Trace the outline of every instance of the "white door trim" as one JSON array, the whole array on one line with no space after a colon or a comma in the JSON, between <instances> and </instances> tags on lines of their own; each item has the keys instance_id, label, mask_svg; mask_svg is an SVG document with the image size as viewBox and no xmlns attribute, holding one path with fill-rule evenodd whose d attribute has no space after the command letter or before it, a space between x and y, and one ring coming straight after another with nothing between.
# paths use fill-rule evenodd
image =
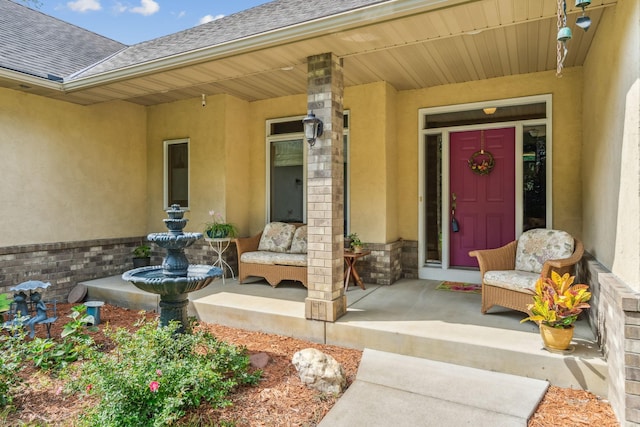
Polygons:
<instances>
[{"instance_id":1,"label":"white door trim","mask_svg":"<svg viewBox=\"0 0 640 427\"><path fill-rule=\"evenodd\" d=\"M515 127L515 140L516 208L516 227L515 234L518 238L522 232L523 204L523 170L522 163L517 160L522 158L523 132L523 126L543 124L547 127L546 147L547 217L547 227L552 228L552 136L552 124L551 120L552 104L552 96L549 94L527 97L507 99L418 109L418 145L419 161L418 186L419 190L418 205L418 274L420 279L445 280L480 283L480 275L478 269L449 268L449 233L450 229L449 218L450 205L449 200L449 136L451 132L459 132L463 131ZM425 135L442 134L442 204L442 261L440 265L426 265L425 260L425 192L424 184L425 174L425 154L424 145ZM432 129L423 129L425 115L449 112L464 111L489 107L499 107L530 104L546 102L546 119L541 119L503 122Z\"/></svg>"}]
</instances>

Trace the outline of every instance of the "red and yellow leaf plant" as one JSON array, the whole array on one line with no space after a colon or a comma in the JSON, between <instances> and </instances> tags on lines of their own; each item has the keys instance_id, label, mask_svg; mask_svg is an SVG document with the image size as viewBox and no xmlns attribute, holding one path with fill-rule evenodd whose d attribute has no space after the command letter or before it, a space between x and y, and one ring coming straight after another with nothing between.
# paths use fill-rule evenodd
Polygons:
<instances>
[{"instance_id":1,"label":"red and yellow leaf plant","mask_svg":"<svg viewBox=\"0 0 640 427\"><path fill-rule=\"evenodd\" d=\"M582 310L591 307L587 302L591 299L591 294L588 290L589 286L585 284L573 284L575 276L571 276L567 273L561 276L553 270L550 277L545 278L541 277L536 281L535 291L531 291L533 295L533 303L528 305L531 315L520 322L532 321L556 328L570 328L577 319Z\"/></svg>"}]
</instances>

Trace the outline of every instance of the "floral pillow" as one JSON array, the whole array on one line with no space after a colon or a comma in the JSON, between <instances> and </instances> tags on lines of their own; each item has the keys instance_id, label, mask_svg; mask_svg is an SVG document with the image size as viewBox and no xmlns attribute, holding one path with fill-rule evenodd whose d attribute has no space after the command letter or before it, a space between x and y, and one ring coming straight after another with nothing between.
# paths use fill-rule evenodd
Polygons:
<instances>
[{"instance_id":1,"label":"floral pillow","mask_svg":"<svg viewBox=\"0 0 640 427\"><path fill-rule=\"evenodd\" d=\"M574 251L574 238L568 233L563 231L546 229L534 229L523 233L518 241L516 251L515 269L517 270L538 273L542 271L543 266L546 261L554 259L562 259L570 257Z\"/></svg>"},{"instance_id":2,"label":"floral pillow","mask_svg":"<svg viewBox=\"0 0 640 427\"><path fill-rule=\"evenodd\" d=\"M307 254L307 225L302 225L296 229L292 242L291 246L290 253L296 253Z\"/></svg>"},{"instance_id":3,"label":"floral pillow","mask_svg":"<svg viewBox=\"0 0 640 427\"><path fill-rule=\"evenodd\" d=\"M279 222L273 222L266 225L264 229L259 243L258 250L262 251L283 252L287 252L291 246L294 233L296 228L295 225Z\"/></svg>"}]
</instances>

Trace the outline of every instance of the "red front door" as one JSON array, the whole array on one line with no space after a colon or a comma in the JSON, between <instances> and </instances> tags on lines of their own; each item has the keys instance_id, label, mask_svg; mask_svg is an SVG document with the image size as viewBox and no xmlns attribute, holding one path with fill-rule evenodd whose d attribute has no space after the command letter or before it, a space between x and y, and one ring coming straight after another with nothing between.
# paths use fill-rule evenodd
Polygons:
<instances>
[{"instance_id":1,"label":"red front door","mask_svg":"<svg viewBox=\"0 0 640 427\"><path fill-rule=\"evenodd\" d=\"M452 211L450 222L455 218L458 231L454 232L454 226L450 230L450 266L470 267L477 266L477 260L468 256L470 250L499 247L515 239L515 128L506 128L476 131L450 133L450 200ZM484 152L493 156L494 166L490 173L484 175L476 173L469 167L469 159L484 146ZM487 159L486 155L478 155L475 163L480 163L482 159Z\"/></svg>"}]
</instances>

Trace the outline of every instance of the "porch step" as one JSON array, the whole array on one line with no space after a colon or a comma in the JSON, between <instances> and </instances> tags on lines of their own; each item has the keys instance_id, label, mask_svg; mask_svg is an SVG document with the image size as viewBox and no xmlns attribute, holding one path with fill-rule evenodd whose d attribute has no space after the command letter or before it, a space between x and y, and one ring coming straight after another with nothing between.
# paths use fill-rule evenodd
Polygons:
<instances>
[{"instance_id":1,"label":"porch step","mask_svg":"<svg viewBox=\"0 0 640 427\"><path fill-rule=\"evenodd\" d=\"M492 372L419 358L365 349L359 367L355 381L320 423L319 427L337 427L358 425L375 426L457 426L462 425L485 426L525 426L543 397L548 387L548 382L539 380Z\"/></svg>"},{"instance_id":2,"label":"porch step","mask_svg":"<svg viewBox=\"0 0 640 427\"><path fill-rule=\"evenodd\" d=\"M240 285L229 279L225 285L217 282L190 296L189 312L202 321L294 337L310 341L361 349L371 349L490 371L549 381L552 385L584 389L606 398L608 393L608 375L606 362L586 322L579 322L573 342L572 352L565 354L551 353L543 348L537 327L533 323L520 324L521 314L510 312L481 315L479 295L462 295L458 293L435 290L435 284L422 280L402 280L390 286L367 286L367 291L355 287L347 292L348 312L334 323L308 320L304 318L306 290L300 286L271 288L267 283ZM108 296L108 280L84 282L90 298L132 308L157 307L156 296L150 295L142 296L136 288L118 278L112 279L113 297Z\"/></svg>"}]
</instances>

